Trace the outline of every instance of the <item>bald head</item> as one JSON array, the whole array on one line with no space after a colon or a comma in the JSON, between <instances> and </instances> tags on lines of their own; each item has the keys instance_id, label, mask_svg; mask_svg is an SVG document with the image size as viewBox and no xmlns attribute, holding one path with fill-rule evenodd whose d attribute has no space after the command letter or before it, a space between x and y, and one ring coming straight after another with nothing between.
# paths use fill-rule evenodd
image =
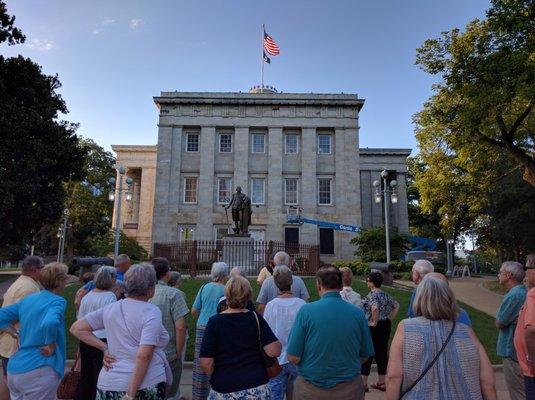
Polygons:
<instances>
[{"instance_id":1,"label":"bald head","mask_svg":"<svg viewBox=\"0 0 535 400\"><path fill-rule=\"evenodd\" d=\"M230 277L236 277L241 276L246 278L247 277L245 272L239 267L233 267L230 272Z\"/></svg>"},{"instance_id":2,"label":"bald head","mask_svg":"<svg viewBox=\"0 0 535 400\"><path fill-rule=\"evenodd\" d=\"M424 278L422 279L434 279L442 281L448 284L448 280L446 276L444 274L436 272L431 272L427 274L426 274Z\"/></svg>"},{"instance_id":3,"label":"bald head","mask_svg":"<svg viewBox=\"0 0 535 400\"><path fill-rule=\"evenodd\" d=\"M423 259L419 259L421 260L416 260L412 268L412 279L415 284L419 284L423 278L425 276L429 273L433 272L434 271L434 267L432 263L427 260Z\"/></svg>"},{"instance_id":4,"label":"bald head","mask_svg":"<svg viewBox=\"0 0 535 400\"><path fill-rule=\"evenodd\" d=\"M287 253L283 251L280 251L276 253L273 259L275 266L283 265L288 266L290 262L290 258L288 254Z\"/></svg>"}]
</instances>

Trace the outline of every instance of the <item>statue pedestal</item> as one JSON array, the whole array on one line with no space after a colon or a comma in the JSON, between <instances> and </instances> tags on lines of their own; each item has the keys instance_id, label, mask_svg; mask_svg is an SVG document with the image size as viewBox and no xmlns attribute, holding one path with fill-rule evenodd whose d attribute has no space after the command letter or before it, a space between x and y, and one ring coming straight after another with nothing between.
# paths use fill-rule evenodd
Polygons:
<instances>
[{"instance_id":1,"label":"statue pedestal","mask_svg":"<svg viewBox=\"0 0 535 400\"><path fill-rule=\"evenodd\" d=\"M255 273L254 268L254 239L248 234L231 234L223 238L223 246L222 259L230 268L235 267L239 267L249 275Z\"/></svg>"}]
</instances>

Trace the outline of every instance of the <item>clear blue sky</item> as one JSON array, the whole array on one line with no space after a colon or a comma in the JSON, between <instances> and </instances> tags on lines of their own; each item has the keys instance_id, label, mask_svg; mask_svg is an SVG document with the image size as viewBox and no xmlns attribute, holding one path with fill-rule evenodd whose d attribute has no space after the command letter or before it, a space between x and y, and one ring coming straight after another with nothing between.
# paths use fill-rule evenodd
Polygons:
<instances>
[{"instance_id":1,"label":"clear blue sky","mask_svg":"<svg viewBox=\"0 0 535 400\"><path fill-rule=\"evenodd\" d=\"M165 1L117 0L68 1L48 0L7 0L8 11L16 16L16 24L27 36L26 44L9 47L2 45L0 51L6 55L22 54L41 64L46 74L58 74L63 85L61 92L70 111L67 120L80 123L79 133L94 140L109 150L110 144L155 144L157 139L157 110L151 98L163 91L246 91L260 81L261 28L262 22L281 48L281 53L266 67L265 82L285 92L356 93L366 101L360 117L361 147L416 147L411 119L430 95L433 79L414 65L415 50L424 40L454 27L463 28L468 21L483 16L490 2L481 0L393 0L375 1L353 0L272 0L263 2L251 0L169 0Z\"/></svg>"}]
</instances>

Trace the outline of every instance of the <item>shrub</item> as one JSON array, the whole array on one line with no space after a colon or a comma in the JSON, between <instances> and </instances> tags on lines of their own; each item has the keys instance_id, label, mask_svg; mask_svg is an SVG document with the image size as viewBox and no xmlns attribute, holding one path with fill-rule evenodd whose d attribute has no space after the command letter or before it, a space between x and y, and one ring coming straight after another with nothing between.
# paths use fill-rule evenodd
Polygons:
<instances>
[{"instance_id":1,"label":"shrub","mask_svg":"<svg viewBox=\"0 0 535 400\"><path fill-rule=\"evenodd\" d=\"M350 240L351 243L357 246L357 248L354 254L364 261L369 262L375 261L378 262L386 262L385 235L384 227L375 227L362 230L357 236ZM403 246L406 241L406 235L400 234L394 229L390 233L390 251L392 259L396 259L402 256L404 252Z\"/></svg>"},{"instance_id":2,"label":"shrub","mask_svg":"<svg viewBox=\"0 0 535 400\"><path fill-rule=\"evenodd\" d=\"M133 260L145 261L148 257L148 253L143 247L139 245L135 239L129 237L121 231L120 234L120 245L119 249L121 254L127 254ZM103 235L95 238L93 244L93 251L100 256L105 256L110 253L114 253L115 237L115 232L111 230Z\"/></svg>"},{"instance_id":3,"label":"shrub","mask_svg":"<svg viewBox=\"0 0 535 400\"><path fill-rule=\"evenodd\" d=\"M414 263L414 261L408 261L396 260L390 263L393 267L393 272L400 273L404 273L408 272L409 274L412 270L412 267Z\"/></svg>"},{"instance_id":4,"label":"shrub","mask_svg":"<svg viewBox=\"0 0 535 400\"><path fill-rule=\"evenodd\" d=\"M367 276L370 272L369 264L361 260L354 260L352 261L335 261L331 264L335 267L338 268L348 267L352 271L354 275L359 276Z\"/></svg>"}]
</instances>

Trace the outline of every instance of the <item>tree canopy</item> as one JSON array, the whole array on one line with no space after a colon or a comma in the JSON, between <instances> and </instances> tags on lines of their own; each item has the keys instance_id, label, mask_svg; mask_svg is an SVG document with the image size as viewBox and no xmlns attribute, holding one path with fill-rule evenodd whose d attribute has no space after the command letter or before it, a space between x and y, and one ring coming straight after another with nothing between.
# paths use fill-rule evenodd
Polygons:
<instances>
[{"instance_id":1,"label":"tree canopy","mask_svg":"<svg viewBox=\"0 0 535 400\"><path fill-rule=\"evenodd\" d=\"M469 23L464 31L456 28L444 33L438 38L426 40L417 51L416 64L428 73L439 76L440 80L434 87L434 94L425 105L423 111L416 115L415 119L420 145L425 152L436 148L445 157L462 157L469 161L470 157L477 157L477 153L482 153L492 158L504 152L518 165L523 167L525 180L535 186L535 5L535 0L493 0L485 20L475 20Z\"/></svg>"},{"instance_id":2,"label":"tree canopy","mask_svg":"<svg viewBox=\"0 0 535 400\"><path fill-rule=\"evenodd\" d=\"M30 60L21 56L10 58L0 57L0 139L0 218L2 225L0 232L0 248L5 255L22 252L24 246L31 242L32 238L43 225L57 220L63 210L66 193L64 183L73 180L80 180L83 176L86 150L79 146L79 140L75 133L76 125L59 119L59 114L66 114L68 111L64 101L56 91L62 86L57 76L49 76L42 73L41 67ZM12 26L14 19L5 12L5 3L0 2L0 40L11 44L23 42L24 37L20 31Z\"/></svg>"},{"instance_id":3,"label":"tree canopy","mask_svg":"<svg viewBox=\"0 0 535 400\"><path fill-rule=\"evenodd\" d=\"M25 42L25 37L19 29L14 26L15 16L10 16L7 11L6 3L4 1L0 1L0 44L7 41L8 45L12 45Z\"/></svg>"}]
</instances>

